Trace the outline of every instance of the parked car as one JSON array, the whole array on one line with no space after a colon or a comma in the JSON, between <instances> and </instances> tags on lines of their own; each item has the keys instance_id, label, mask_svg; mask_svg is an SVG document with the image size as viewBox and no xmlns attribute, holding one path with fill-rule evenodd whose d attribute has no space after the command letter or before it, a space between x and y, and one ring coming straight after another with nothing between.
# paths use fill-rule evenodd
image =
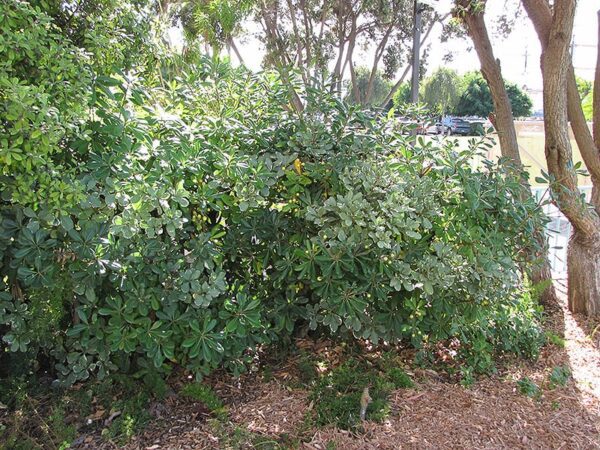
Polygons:
<instances>
[{"instance_id":1,"label":"parked car","mask_svg":"<svg viewBox=\"0 0 600 450\"><path fill-rule=\"evenodd\" d=\"M436 135L447 134L448 132L448 127L446 127L440 122L438 122L434 124L427 127L426 132L428 134L432 135Z\"/></svg>"},{"instance_id":2,"label":"parked car","mask_svg":"<svg viewBox=\"0 0 600 450\"><path fill-rule=\"evenodd\" d=\"M463 119L455 117L446 117L442 123L446 126L446 130L445 130L448 135L453 134L467 136L472 134L472 128L471 123Z\"/></svg>"}]
</instances>

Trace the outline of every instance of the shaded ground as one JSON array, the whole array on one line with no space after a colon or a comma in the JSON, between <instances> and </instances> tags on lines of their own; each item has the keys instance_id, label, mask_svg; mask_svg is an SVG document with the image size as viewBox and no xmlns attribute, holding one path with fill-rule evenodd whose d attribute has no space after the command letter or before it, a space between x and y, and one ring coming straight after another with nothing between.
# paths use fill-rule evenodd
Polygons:
<instances>
[{"instance_id":1,"label":"shaded ground","mask_svg":"<svg viewBox=\"0 0 600 450\"><path fill-rule=\"evenodd\" d=\"M387 421L379 424L366 422L362 433L353 433L333 428L316 428L311 419L314 405L309 399L309 392L298 383L298 358L264 376L247 376L237 380L225 377L208 380L229 408L226 418L216 418L200 403L173 394L163 402L152 405L154 419L143 434L134 438L124 449L276 448L338 449L447 448L518 448L593 449L600 448L600 359L598 322L580 320L562 308L556 310L547 322L548 328L555 337L555 344L546 345L537 363L518 362L492 377L479 380L469 389L448 381L432 370L416 370L411 373L416 382L415 388L395 390L391 397L391 413ZM549 375L556 366L568 366L573 374L566 386L550 386ZM519 392L517 380L527 377L541 387L541 395L532 399ZM78 448L118 448L115 443L103 441L98 435L78 439ZM341 357L340 352L321 343L301 342L301 346L326 355L334 363ZM564 342L557 336L564 336Z\"/></svg>"}]
</instances>

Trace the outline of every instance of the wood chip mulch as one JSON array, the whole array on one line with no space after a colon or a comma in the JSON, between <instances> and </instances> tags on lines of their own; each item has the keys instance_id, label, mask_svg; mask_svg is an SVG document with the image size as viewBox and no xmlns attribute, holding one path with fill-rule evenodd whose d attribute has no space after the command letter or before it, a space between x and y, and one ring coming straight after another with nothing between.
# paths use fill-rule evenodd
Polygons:
<instances>
[{"instance_id":1,"label":"wood chip mulch","mask_svg":"<svg viewBox=\"0 0 600 450\"><path fill-rule=\"evenodd\" d=\"M309 405L307 392L300 390L291 390L274 381L258 386L255 399L235 407L230 411L230 418L236 423L243 426L252 432L272 436L283 434L290 434L297 430L304 420Z\"/></svg>"},{"instance_id":2,"label":"wood chip mulch","mask_svg":"<svg viewBox=\"0 0 600 450\"><path fill-rule=\"evenodd\" d=\"M331 428L307 428L305 418L311 414L312 406L308 399L309 391L289 388L292 369L284 366L268 383L257 376L247 376L239 382L226 377L211 380L211 384L228 405L228 425L210 418L210 414L189 400L174 398L161 410L161 416L123 449L194 449L255 448L252 439L231 444L230 433L242 429L252 436L270 437L284 449L293 441L306 449L325 450L331 442L338 449L435 449L458 448L515 449L600 449L600 348L594 331L599 324L572 315L561 305L546 322L546 328L565 338L565 346L547 345L535 364L517 360L492 377L480 379L469 389L448 381L431 371L415 371L416 388L395 391L390 398L392 413L386 422L378 424L366 422L362 434ZM565 387L551 388L548 381L550 373L555 366L568 366L573 375ZM542 395L535 400L518 392L517 381L526 375L542 388ZM85 443L78 448L118 448L94 439L88 447ZM340 360L340 352L331 351L331 358Z\"/></svg>"},{"instance_id":3,"label":"wood chip mulch","mask_svg":"<svg viewBox=\"0 0 600 450\"><path fill-rule=\"evenodd\" d=\"M324 449L328 442L336 442L336 448L349 449L450 448L485 448L492 449L533 448L548 449L553 448L576 449L599 448L598 416L591 415L581 404L575 389L547 394L539 401L530 399L517 392L513 382L503 382L494 378L477 383L475 388L466 389L458 385L431 382L417 390L398 391L391 402L397 412L384 424L365 424L366 433L359 435L333 429L318 431L311 441L305 444L305 448ZM560 403L556 410L552 405L555 401Z\"/></svg>"}]
</instances>

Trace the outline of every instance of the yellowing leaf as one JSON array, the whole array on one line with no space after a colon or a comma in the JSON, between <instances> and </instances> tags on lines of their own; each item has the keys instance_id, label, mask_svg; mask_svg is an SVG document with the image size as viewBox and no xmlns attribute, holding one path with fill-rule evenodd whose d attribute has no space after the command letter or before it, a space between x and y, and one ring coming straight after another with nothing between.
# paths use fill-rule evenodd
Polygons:
<instances>
[{"instance_id":1,"label":"yellowing leaf","mask_svg":"<svg viewBox=\"0 0 600 450\"><path fill-rule=\"evenodd\" d=\"M294 162L293 164L296 171L299 175L302 175L302 163L298 157Z\"/></svg>"}]
</instances>

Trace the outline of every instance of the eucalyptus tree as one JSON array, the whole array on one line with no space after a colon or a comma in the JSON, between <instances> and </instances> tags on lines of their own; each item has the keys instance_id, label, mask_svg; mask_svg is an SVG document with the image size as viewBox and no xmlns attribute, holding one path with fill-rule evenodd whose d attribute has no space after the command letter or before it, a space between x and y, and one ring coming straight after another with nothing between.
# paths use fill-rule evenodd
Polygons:
<instances>
[{"instance_id":1,"label":"eucalyptus tree","mask_svg":"<svg viewBox=\"0 0 600 450\"><path fill-rule=\"evenodd\" d=\"M464 27L474 46L481 64L481 73L487 82L492 97L494 113L489 116L494 126L498 131L498 138L502 156L511 162L517 172L522 172L523 166L520 156L512 109L506 86L502 74L500 62L494 55L493 48L485 21L485 12L487 0L455 0L454 16ZM537 245L532 246L530 257L542 260L540 267L533 272L533 282L538 283L546 282L552 279L551 269L547 257L547 246L546 239L541 229L537 238ZM556 303L556 296L553 286L549 285L542 294L542 301L547 304ZM527 178L521 178L522 186L521 199L525 200L531 196L530 188ZM509 23L506 19L502 23Z\"/></svg>"},{"instance_id":2,"label":"eucalyptus tree","mask_svg":"<svg viewBox=\"0 0 600 450\"><path fill-rule=\"evenodd\" d=\"M380 69L384 72L386 78L392 80L401 67L406 67L399 78L392 84L385 97L378 103L382 107L388 104L410 70L410 53L412 46L413 20L413 0L382 1L378 0L356 0L352 2L337 0L314 1L308 0L260 0L256 19L262 24L263 32L261 37L267 49L266 64L278 67L293 67L299 70L306 85L323 84L330 80L332 89L341 90L341 82L346 76L350 79L351 97L354 102L365 105L374 103L373 96ZM426 43L434 25L446 19L449 15L441 15L430 7L426 7L423 16L422 25L425 31L421 44ZM359 50L372 50L366 62L361 54L360 66L368 64L369 76L366 83L359 83L357 77L357 61Z\"/></svg>"},{"instance_id":3,"label":"eucalyptus tree","mask_svg":"<svg viewBox=\"0 0 600 450\"><path fill-rule=\"evenodd\" d=\"M552 6L545 0L523 0L523 4L537 32L542 48L541 66L544 83L544 116L546 135L546 157L549 169L547 179L550 185L554 201L569 220L574 230L568 246L568 296L569 308L574 312L585 313L589 315L600 314L600 107L593 108L594 134L590 133L583 112L572 62L568 49L572 33L576 0L556 0ZM573 164L571 143L569 139L569 122L593 187L591 204L584 203L578 190L576 168ZM600 103L600 56L599 52L594 87L594 104Z\"/></svg>"}]
</instances>

